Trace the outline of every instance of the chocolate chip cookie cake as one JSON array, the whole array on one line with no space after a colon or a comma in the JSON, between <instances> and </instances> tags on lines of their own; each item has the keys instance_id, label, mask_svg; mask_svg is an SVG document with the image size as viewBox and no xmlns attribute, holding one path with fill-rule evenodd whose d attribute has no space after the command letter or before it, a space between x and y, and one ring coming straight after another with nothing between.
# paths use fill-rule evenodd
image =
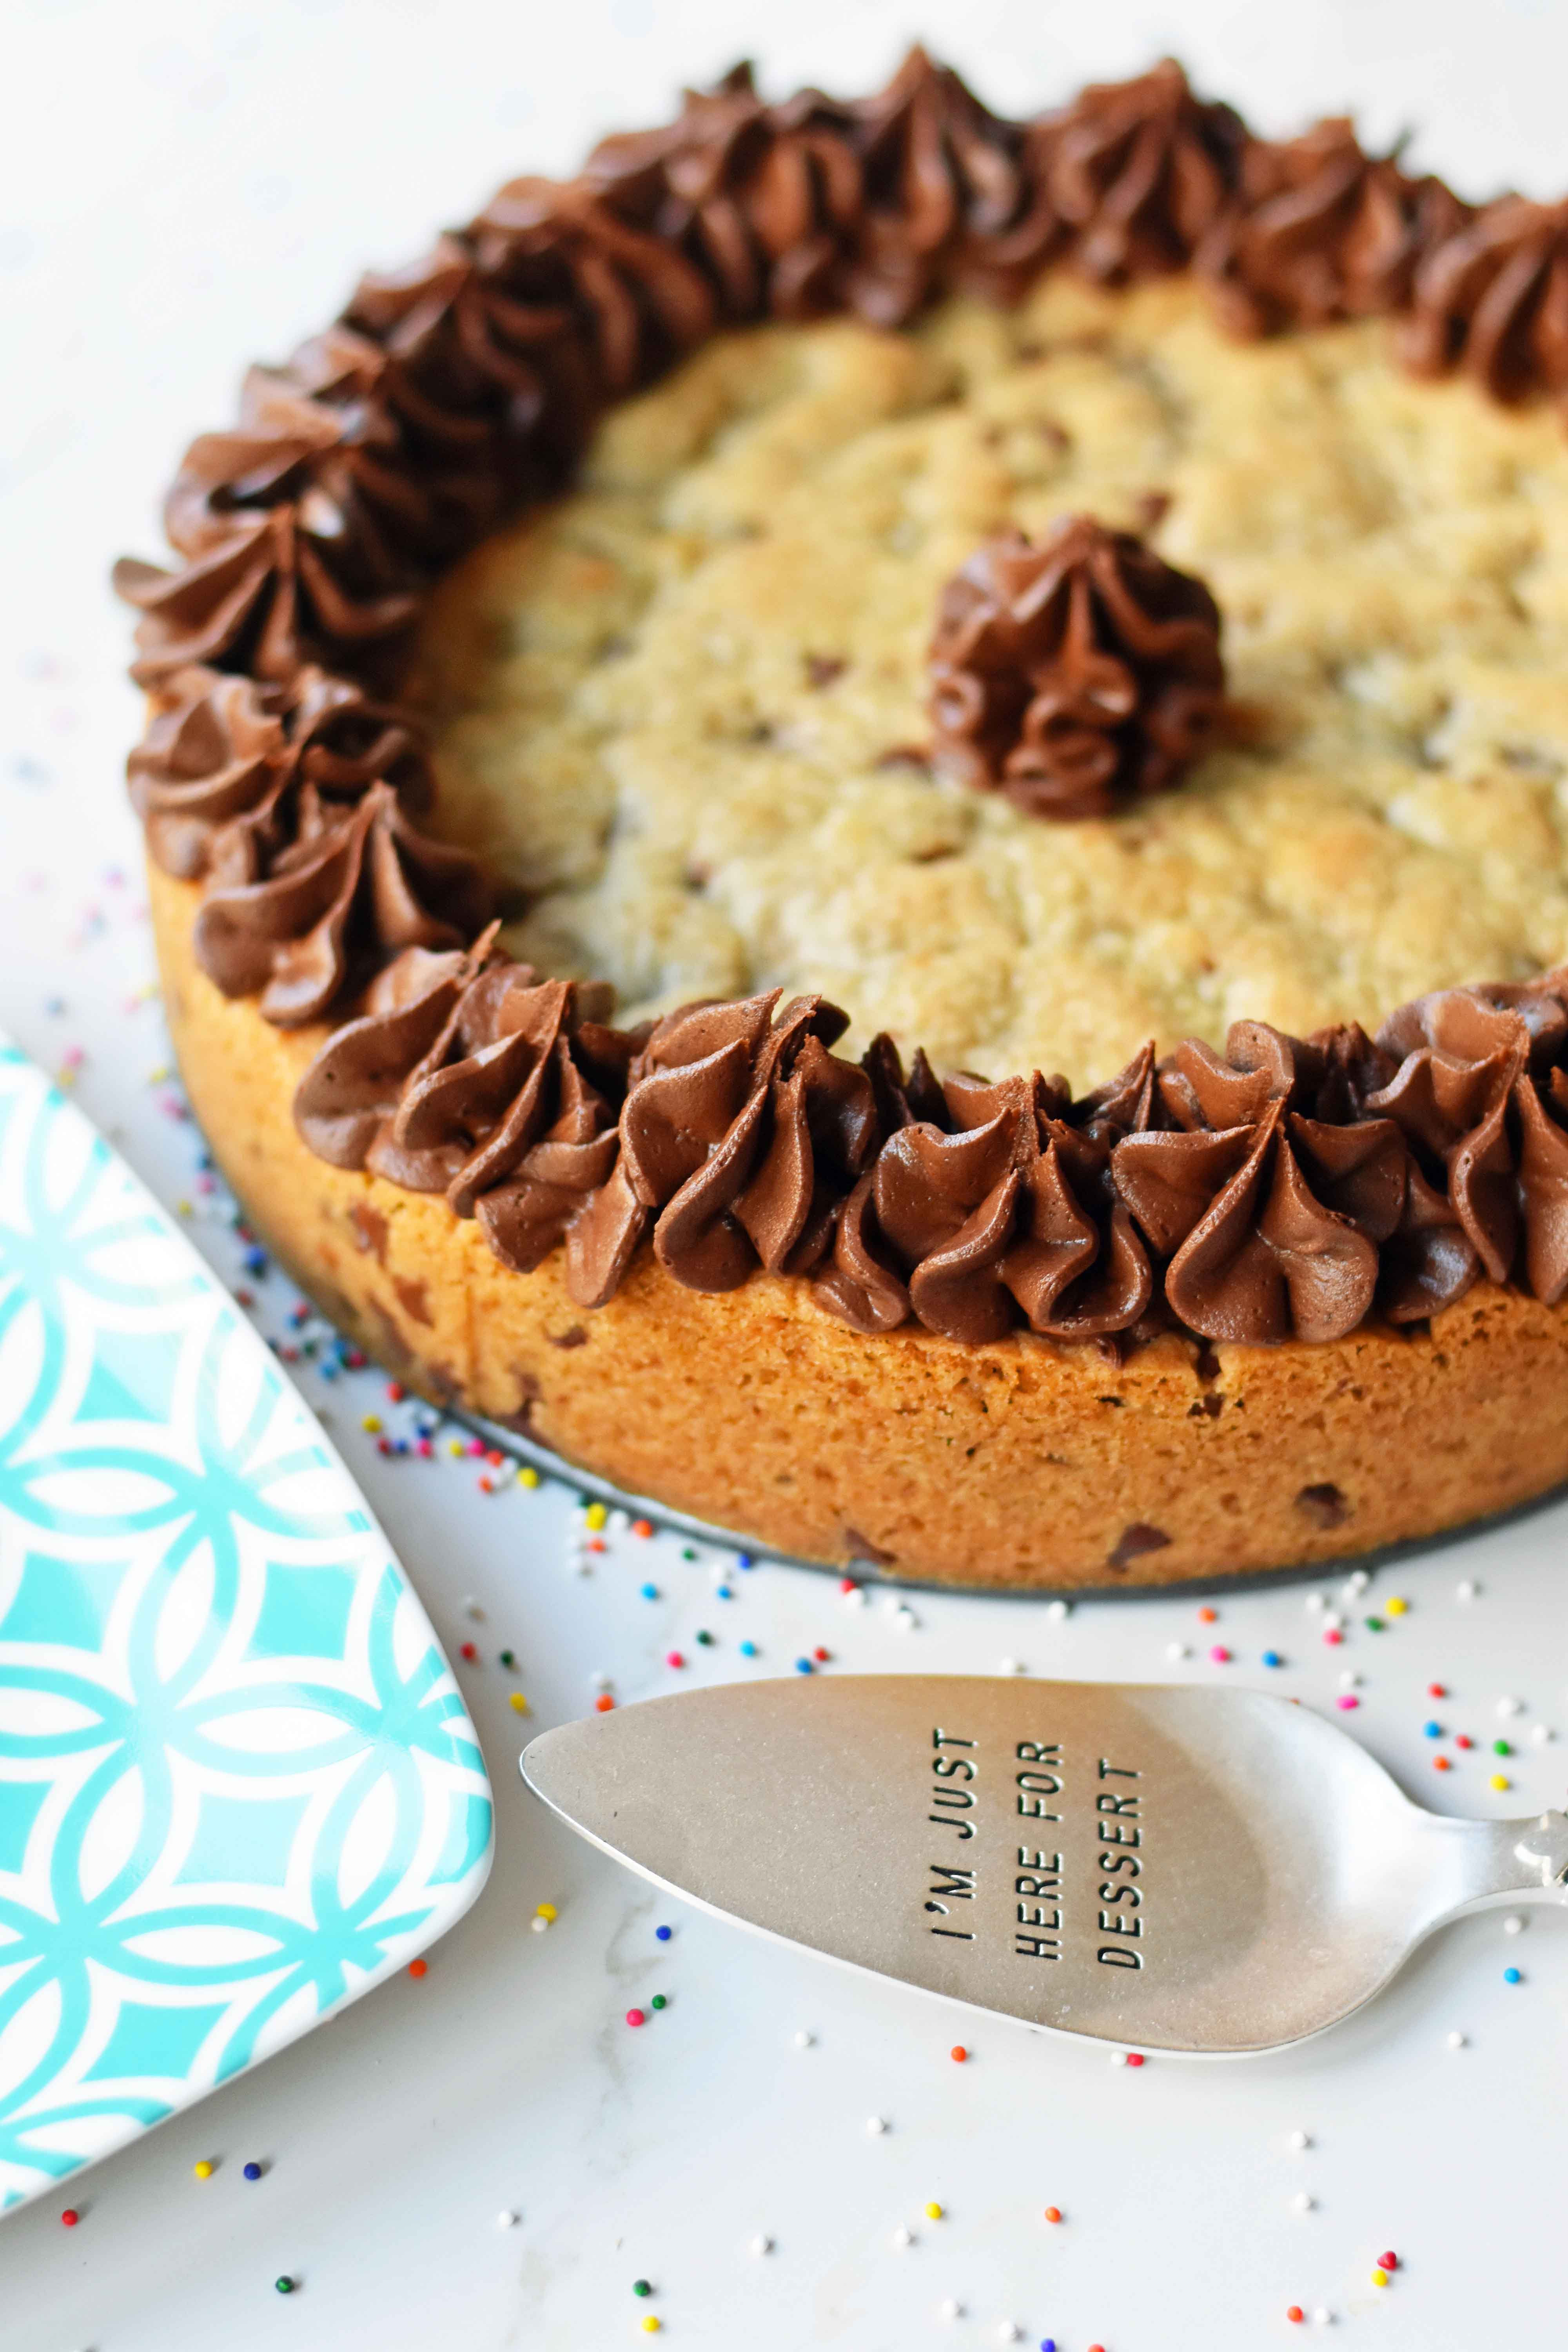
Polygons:
<instances>
[{"instance_id":1,"label":"chocolate chip cookie cake","mask_svg":"<svg viewBox=\"0 0 1568 2352\"><path fill-rule=\"evenodd\" d=\"M1348 120L1265 141L1170 65L1019 121L1001 118L919 51L875 99L762 98L743 68L660 129L605 139L572 182L519 179L413 267L364 278L326 331L247 379L237 425L192 444L165 508L176 565L121 564L151 719L132 762L171 1024L196 1115L258 1229L331 1316L413 1387L553 1447L566 1463L801 1558L967 1585L1110 1589L1303 1566L1447 1529L1542 1495L1568 1475L1568 212L1509 194L1479 205L1361 147Z\"/></svg>"}]
</instances>

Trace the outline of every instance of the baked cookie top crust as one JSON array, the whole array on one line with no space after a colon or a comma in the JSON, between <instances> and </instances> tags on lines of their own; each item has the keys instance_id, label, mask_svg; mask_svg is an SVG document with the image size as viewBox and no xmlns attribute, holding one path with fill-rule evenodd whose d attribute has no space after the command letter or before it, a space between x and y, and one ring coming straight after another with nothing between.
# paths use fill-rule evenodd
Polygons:
<instances>
[{"instance_id":1,"label":"baked cookie top crust","mask_svg":"<svg viewBox=\"0 0 1568 2352\"><path fill-rule=\"evenodd\" d=\"M1119 1066L1151 1035L1163 1051L1252 1017L1300 1034L1356 1018L1373 1029L1408 997L1485 973L1521 980L1568 957L1568 439L1551 410L1505 411L1468 384L1418 385L1392 364L1381 320L1237 347L1188 278L1108 291L1053 274L1009 312L950 302L899 335L843 320L725 335L600 425L575 492L489 541L436 591L408 696L430 724L440 835L473 848L528 905L503 940L542 971L612 981L628 1024L694 997L817 991L851 1010L850 1052L882 1029L946 1067L1064 1070L1080 1088ZM1048 824L931 771L927 653L940 590L981 541L1012 522L1037 539L1065 512L1132 530L1209 583L1221 605L1233 709L1228 736L1171 792L1106 819Z\"/></svg>"},{"instance_id":2,"label":"baked cookie top crust","mask_svg":"<svg viewBox=\"0 0 1568 2352\"><path fill-rule=\"evenodd\" d=\"M1419 1322L1486 1279L1555 1305L1568 1290L1568 969L1542 970L1563 953L1563 448L1539 395L1568 391L1568 216L1513 196L1479 206L1361 149L1346 121L1270 142L1165 66L1023 121L1003 121L918 50L874 99L763 100L742 68L660 130L605 141L573 182L516 181L409 269L365 278L330 329L246 381L237 425L192 443L164 508L179 566L121 565L153 713L131 778L156 860L202 887L192 950L215 984L284 1027L335 1021L295 1097L296 1124L320 1157L444 1197L520 1273L562 1244L571 1297L603 1304L645 1244L682 1286L716 1292L784 1272L855 1329L1136 1346L1173 1325L1208 1339L1336 1341L1368 1318ZM916 677L937 591L1005 529L1077 508L1091 536L1133 523L1218 591L1232 668L1226 730L1180 791L1094 823L1036 824L1005 798L954 790L931 769ZM500 879L515 943L566 973L546 981L486 920ZM435 724L452 793L441 816L421 717ZM1016 1075L937 1074L929 1052Z\"/></svg>"}]
</instances>

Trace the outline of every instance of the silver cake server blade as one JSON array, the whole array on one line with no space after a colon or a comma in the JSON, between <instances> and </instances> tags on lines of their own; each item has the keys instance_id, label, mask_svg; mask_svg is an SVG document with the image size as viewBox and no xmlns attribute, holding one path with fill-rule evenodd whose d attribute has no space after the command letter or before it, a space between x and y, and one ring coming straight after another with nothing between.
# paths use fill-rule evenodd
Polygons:
<instances>
[{"instance_id":1,"label":"silver cake server blade","mask_svg":"<svg viewBox=\"0 0 1568 2352\"><path fill-rule=\"evenodd\" d=\"M554 1729L531 1742L520 1761L526 1784L580 1833L659 1885L752 1928L961 2002L1054 2030L1171 2053L1232 2054L1268 2050L1323 2031L1387 1985L1415 1945L1446 1919L1494 1903L1566 1898L1568 1813L1485 1823L1439 1817L1415 1805L1354 1741L1303 1707L1268 1695L1149 1685L874 1675L732 1685L647 1701Z\"/></svg>"}]
</instances>

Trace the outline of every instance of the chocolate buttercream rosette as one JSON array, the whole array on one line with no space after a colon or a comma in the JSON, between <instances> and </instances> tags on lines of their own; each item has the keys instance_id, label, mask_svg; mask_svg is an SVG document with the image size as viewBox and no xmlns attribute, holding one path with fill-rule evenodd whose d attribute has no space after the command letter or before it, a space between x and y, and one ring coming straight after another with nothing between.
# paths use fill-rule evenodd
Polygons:
<instances>
[{"instance_id":1,"label":"chocolate buttercream rosette","mask_svg":"<svg viewBox=\"0 0 1568 2352\"><path fill-rule=\"evenodd\" d=\"M1062 518L1039 547L1015 530L985 543L943 590L930 657L936 762L965 782L999 791L1030 815L1072 819L1109 815L1118 806L1173 785L1215 736L1225 703L1220 612L1205 583L1166 562L1136 536L1083 516Z\"/></svg>"},{"instance_id":2,"label":"chocolate buttercream rosette","mask_svg":"<svg viewBox=\"0 0 1568 2352\"><path fill-rule=\"evenodd\" d=\"M192 443L165 510L177 568L127 562L117 583L140 614L136 671L154 707L131 779L156 859L202 888L195 946L209 976L282 1026L338 1020L299 1090L300 1130L321 1157L443 1195L520 1272L562 1245L574 1299L602 1304L646 1242L673 1280L720 1292L760 1271L807 1279L821 1307L868 1335L909 1327L977 1345L1016 1330L1115 1348L1166 1324L1214 1339L1329 1341L1376 1313L1399 1325L1436 1313L1483 1277L1556 1304L1568 1289L1568 975L1421 998L1368 1036L1352 1025L1296 1040L1254 1022L1233 1026L1223 1055L1191 1042L1075 1101L1060 1078L942 1076L880 1038L858 1063L835 1054L846 1016L816 997L683 1007L649 1030L617 1030L601 992L538 975L498 952L474 863L427 833L428 763L396 690L424 595L441 570L511 508L562 483L602 406L652 381L726 323L849 310L888 328L953 289L1012 301L1046 266L1115 285L1188 268L1211 288L1222 322L1246 336L1384 312L1418 373L1464 369L1502 400L1568 387L1568 236L1563 210L1509 195L1479 209L1363 150L1343 121L1268 142L1166 65L1020 122L1004 120L918 50L876 99L763 100L742 68L659 131L604 141L574 181L518 180L411 269L363 279L338 320L281 367L250 372L237 427ZM1137 541L1081 518L1041 548L1009 541L981 550L943 607L935 650L938 742L974 782L1080 822L1173 782L1215 726L1224 684L1213 598Z\"/></svg>"}]
</instances>

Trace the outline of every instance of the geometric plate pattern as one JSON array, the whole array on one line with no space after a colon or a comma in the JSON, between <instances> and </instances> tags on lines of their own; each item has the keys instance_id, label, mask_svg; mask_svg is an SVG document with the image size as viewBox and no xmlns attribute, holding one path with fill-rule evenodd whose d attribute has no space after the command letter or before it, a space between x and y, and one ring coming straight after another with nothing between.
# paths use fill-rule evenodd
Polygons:
<instances>
[{"instance_id":1,"label":"geometric plate pattern","mask_svg":"<svg viewBox=\"0 0 1568 2352\"><path fill-rule=\"evenodd\" d=\"M448 1664L393 1554L314 1419L183 1235L86 1121L24 1057L0 1041L0 2212L37 2194L289 2042L411 1958L468 1908L490 1867L493 1807L479 1744Z\"/></svg>"}]
</instances>

